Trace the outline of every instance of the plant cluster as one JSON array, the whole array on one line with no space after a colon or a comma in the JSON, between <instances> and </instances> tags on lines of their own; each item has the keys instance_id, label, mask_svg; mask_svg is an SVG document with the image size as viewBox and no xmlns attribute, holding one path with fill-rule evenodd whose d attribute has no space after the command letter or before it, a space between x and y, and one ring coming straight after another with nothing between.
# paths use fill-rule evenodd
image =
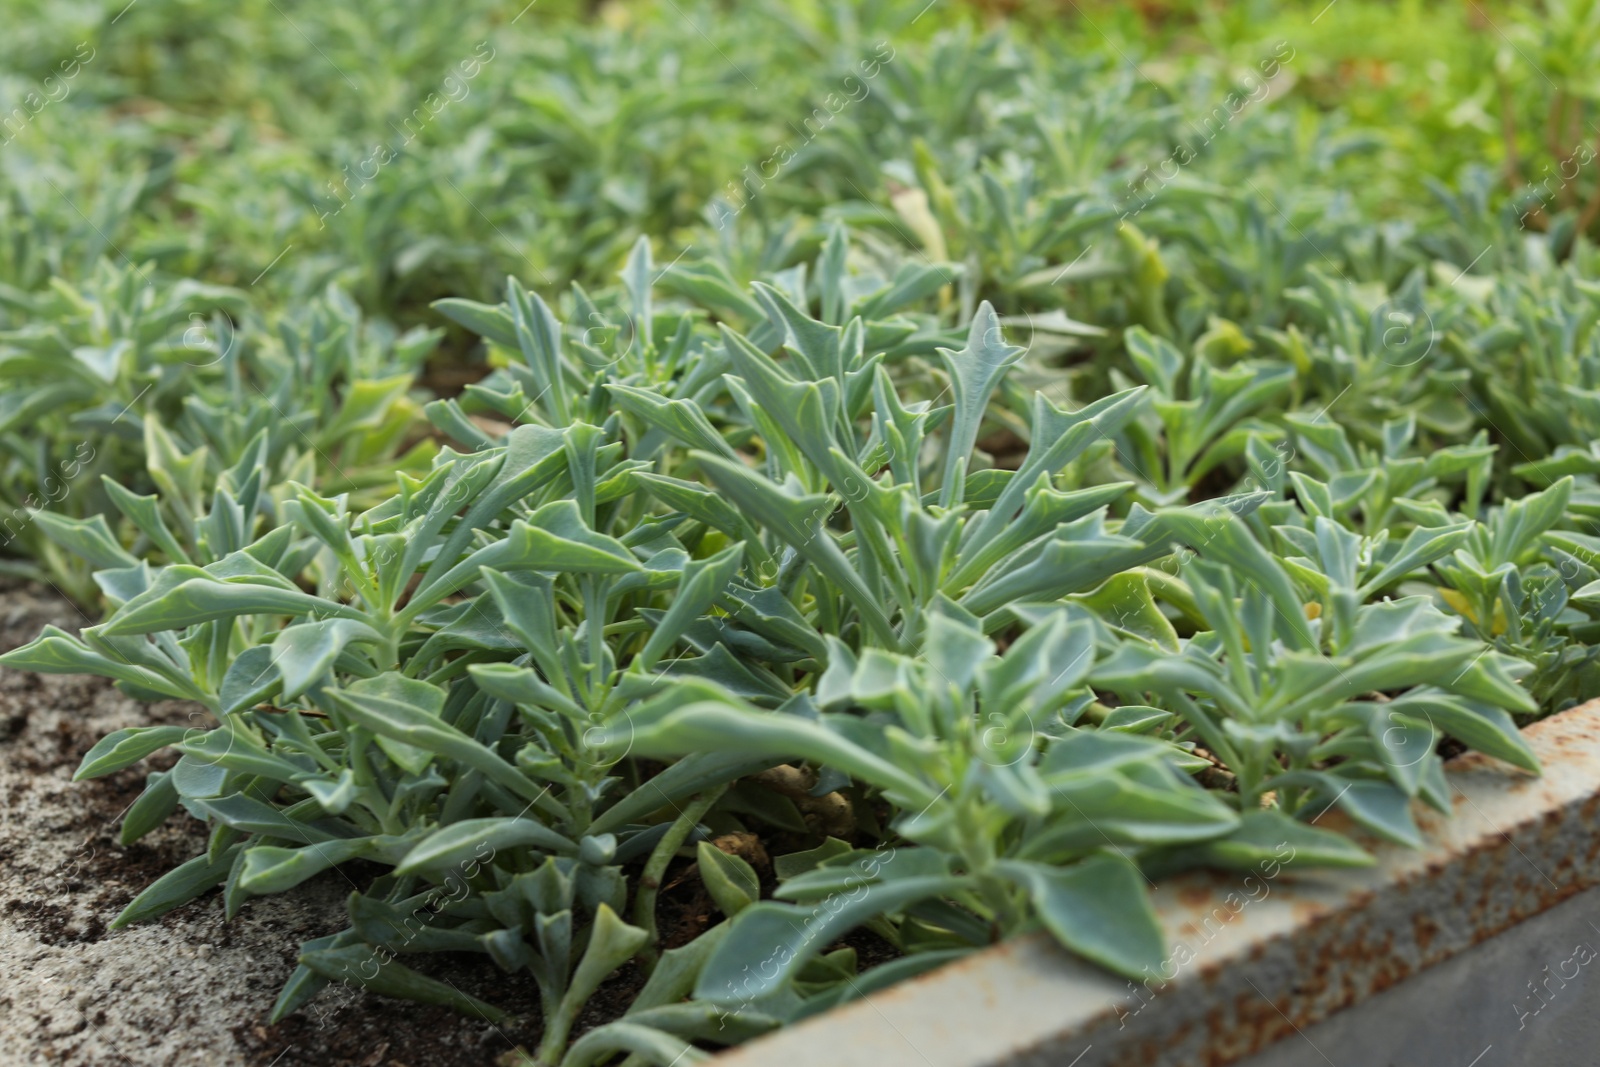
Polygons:
<instances>
[{"instance_id":1,"label":"plant cluster","mask_svg":"<svg viewBox=\"0 0 1600 1067\"><path fill-rule=\"evenodd\" d=\"M209 826L208 848L138 894L115 924L153 919L218 887L227 914L337 867L361 874L345 927L308 941L273 1013L324 1010L336 985L501 1015L429 974L424 953L472 953L539 992L539 1066L688 1061L1034 927L1108 970L1145 979L1169 959L1146 893L1151 879L1189 869L1370 864L1360 840L1316 822L1335 807L1367 835L1417 846L1414 803L1451 810L1442 752L1464 745L1537 773L1518 723L1600 695L1600 370L1595 251L1582 198L1553 196L1536 226L1500 178L1472 168L1397 219L1382 160L1405 150L1332 109L1317 51L1197 13L1228 61L1192 60L1146 77L1081 44L1065 58L1005 28L977 33L958 12L913 26L898 11L744 4L709 32L645 6L562 24L571 32L532 38L489 6L466 5L480 48L410 6L302 12L326 47L315 73L292 86L237 53L297 54L292 23L255 39L173 22L191 6L146 0L55 106L86 116L83 140L8 143L0 279L0 518L13 571L47 579L104 617L75 634L51 627L0 665L106 677L135 698L191 701L194 723L118 730L85 755L79 778L111 774L171 749L121 823L130 843L181 812ZM263 149L146 57L163 48L214 74L219 101L257 100L288 140ZM158 122L115 124L83 98L101 69L100 103L148 94L194 151L168 157ZM664 900L690 875L719 918L690 931L663 922ZM626 1013L583 1031L584 1005L621 969L633 984ZM121 187L76 158L85 143L140 162ZM1278 67L1249 113L1226 105L1270 58ZM786 113L816 85L842 86L849 105ZM250 3L227 26L287 19ZM398 58L356 64L371 35ZM66 171L65 205L37 194Z\"/></svg>"},{"instance_id":2,"label":"plant cluster","mask_svg":"<svg viewBox=\"0 0 1600 1067\"><path fill-rule=\"evenodd\" d=\"M8 667L103 674L131 694L201 702L219 725L134 727L108 737L86 757L80 777L115 772L168 745L182 754L125 816L130 842L181 807L213 824L210 847L131 901L118 924L154 917L220 884L229 911L356 858L388 871L350 899L350 928L309 943L277 1006L284 1015L334 981L495 1014L395 958L428 951L476 951L537 983L546 1012L538 1063L577 1062L628 1049L671 1060L692 1040L747 1036L1040 922L1076 953L1131 976L1160 964L1166 950L1145 897L1146 875L1197 864L1254 865L1287 842L1302 863L1369 863L1359 845L1296 818L1337 803L1364 827L1415 844L1410 798L1449 808L1436 742L1443 733L1533 769L1509 715L1536 707L1514 680L1528 665L1471 637L1426 595L1379 596L1443 560L1524 555L1549 526L1541 517L1455 523L1422 507L1404 538L1352 529L1340 512L1375 508L1371 474L1350 489L1293 472L1294 493L1244 489L1219 504L1143 506L1140 483L1096 478L1095 446L1132 447L1169 383L1132 387L1071 411L1038 394L1010 418L1026 448L1002 467L977 448L1006 375L1023 356L985 303L958 348L899 355L915 325L887 320L899 282L852 273L846 234L837 230L813 274L823 319L812 317L811 292L761 284L741 294L755 327L745 331L657 301L647 247L636 249L621 290L629 328L598 337L568 329L542 299L513 284L503 305L448 304L507 357L495 377L427 413L463 439L373 504L288 481L270 514L258 506L259 470L226 472L188 550L149 498L129 515L170 558L158 565L124 550L103 521L51 517L50 534L95 563L110 614L75 637L57 629L3 658ZM709 846L710 833L808 828L797 798L834 797L823 846L780 858L776 899L764 900L751 864ZM660 881L679 851L696 843L700 875L729 920L684 946L663 947L654 910ZM629 1015L568 1044L574 1017L605 976L632 959L652 973ZM836 938L866 923L901 955L862 977ZM1217 763L1233 786L1207 791L1191 775ZM1171 347L1136 333L1132 343L1158 362ZM162 485L177 484L166 453L151 460ZM1570 484L1543 493L1556 517ZM1183 421L1156 435L1178 449Z\"/></svg>"}]
</instances>

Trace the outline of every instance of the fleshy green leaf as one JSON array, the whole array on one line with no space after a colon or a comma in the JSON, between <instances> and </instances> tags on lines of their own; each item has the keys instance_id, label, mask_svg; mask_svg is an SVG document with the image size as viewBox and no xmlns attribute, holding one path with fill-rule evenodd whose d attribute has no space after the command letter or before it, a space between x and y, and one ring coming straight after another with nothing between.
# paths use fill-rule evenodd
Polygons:
<instances>
[{"instance_id":1,"label":"fleshy green leaf","mask_svg":"<svg viewBox=\"0 0 1600 1067\"><path fill-rule=\"evenodd\" d=\"M531 846L548 852L571 853L576 847L572 841L530 818L513 818L495 817L465 820L439 830L421 840L408 852L394 871L400 875L439 870L468 862L487 863L502 849Z\"/></svg>"},{"instance_id":2,"label":"fleshy green leaf","mask_svg":"<svg viewBox=\"0 0 1600 1067\"><path fill-rule=\"evenodd\" d=\"M74 775L74 781L103 776L125 768L162 748L182 741L189 728L178 726L127 727L109 734L96 743L84 757Z\"/></svg>"},{"instance_id":3,"label":"fleshy green leaf","mask_svg":"<svg viewBox=\"0 0 1600 1067\"><path fill-rule=\"evenodd\" d=\"M1062 868L1008 861L1003 868L1005 874L1027 890L1042 923L1068 949L1119 974L1138 979L1160 970L1165 964L1165 944L1159 923L1147 896L1145 879L1132 863L1118 856L1098 855Z\"/></svg>"},{"instance_id":4,"label":"fleshy green leaf","mask_svg":"<svg viewBox=\"0 0 1600 1067\"><path fill-rule=\"evenodd\" d=\"M759 879L750 864L740 857L726 853L709 842L701 841L697 850L697 865L701 880L719 908L730 918L760 898Z\"/></svg>"}]
</instances>

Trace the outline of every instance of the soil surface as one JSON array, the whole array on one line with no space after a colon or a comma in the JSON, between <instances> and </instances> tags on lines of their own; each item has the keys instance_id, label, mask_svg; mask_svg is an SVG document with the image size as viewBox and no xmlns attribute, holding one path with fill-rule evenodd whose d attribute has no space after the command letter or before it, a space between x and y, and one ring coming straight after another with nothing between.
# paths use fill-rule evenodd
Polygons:
<instances>
[{"instance_id":1,"label":"soil surface","mask_svg":"<svg viewBox=\"0 0 1600 1067\"><path fill-rule=\"evenodd\" d=\"M188 722L196 707L176 702L149 704L135 701L96 678L39 675L0 669L0 1067L46 1063L108 1065L216 1065L354 1067L487 1067L516 1046L532 1047L538 1029L466 1018L449 1011L330 986L306 1009L275 1027L265 1021L303 940L345 928L344 901L352 887L344 872L332 871L286 895L256 899L228 922L216 890L155 921L112 932L107 925L131 898L161 874L205 849L205 829L181 810L133 847L118 843L120 816L139 794L149 771L165 766L160 755L110 777L74 784L70 779L83 754L106 732L132 725ZM528 975L506 976L477 957L458 959L410 956L406 963L527 1019L536 1007ZM48 590L7 581L0 585L0 651L31 640L47 622L71 630L90 622Z\"/></svg>"}]
</instances>

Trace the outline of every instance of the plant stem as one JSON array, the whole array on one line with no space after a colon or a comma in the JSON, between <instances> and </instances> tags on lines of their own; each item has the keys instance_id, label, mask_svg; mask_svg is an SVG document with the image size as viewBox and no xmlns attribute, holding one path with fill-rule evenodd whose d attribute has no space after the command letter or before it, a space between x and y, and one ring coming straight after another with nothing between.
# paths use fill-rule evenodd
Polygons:
<instances>
[{"instance_id":1,"label":"plant stem","mask_svg":"<svg viewBox=\"0 0 1600 1067\"><path fill-rule=\"evenodd\" d=\"M634 924L647 932L648 938L639 955L647 970L652 970L659 956L658 946L659 936L656 918L656 902L662 880L673 856L685 842L701 818L721 797L729 786L723 784L698 795L691 800L653 850L640 877L634 903Z\"/></svg>"}]
</instances>

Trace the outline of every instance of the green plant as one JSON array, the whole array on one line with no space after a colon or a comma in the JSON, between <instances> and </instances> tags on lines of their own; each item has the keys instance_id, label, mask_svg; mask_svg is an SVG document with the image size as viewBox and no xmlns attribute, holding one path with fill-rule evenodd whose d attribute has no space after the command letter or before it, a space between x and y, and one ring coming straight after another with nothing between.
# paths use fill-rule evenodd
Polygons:
<instances>
[{"instance_id":1,"label":"green plant","mask_svg":"<svg viewBox=\"0 0 1600 1067\"><path fill-rule=\"evenodd\" d=\"M55 629L0 661L24 669L103 673L132 694L200 701L218 726L126 728L88 752L79 776L110 773L170 744L182 754L125 816L124 840L134 840L181 806L212 824L210 848L138 894L116 923L149 919L220 884L228 912L354 858L388 869L350 899L350 928L308 943L274 1013L303 1008L332 981L493 1015L495 1011L395 959L403 953L467 950L538 983L545 1019L537 1064L583 1064L625 1050L670 1063L696 1040L734 1040L860 994L853 952L830 948L864 922L902 955L864 978L866 990L1039 922L1075 952L1127 975L1161 964L1164 950L1140 871L1293 851L1307 865L1369 862L1355 843L1301 821L1326 794L1371 829L1414 842L1404 805L1413 794L1441 804L1437 756L1397 759L1444 731L1531 767L1501 708L1531 710L1509 659L1453 634L1460 622L1416 600L1362 603L1462 543L1470 525L1421 528L1398 546L1343 530L1321 483L1295 480L1309 519L1259 491L1213 506L1106 515L1132 483L1078 484L1086 452L1127 428L1143 403L1139 388L1069 411L1039 396L1010 418L1028 444L1013 469L983 466L977 446L1007 372L1021 358L987 303L933 375L916 354L887 359L907 333L859 318L899 284L845 273L848 247L836 233L818 275L822 319L777 286L757 285L735 305L759 323L749 336L654 302L646 245L627 268L628 343L566 330L543 301L512 284L505 307L447 306L524 360L469 397L518 423L468 453L446 450L369 506L287 485L264 532L253 529L267 445L223 478L190 553L159 525L147 532L174 560L159 567L126 555L101 523L53 521L60 539L97 562L112 612L77 638ZM750 865L698 848L700 876L731 921L664 951L655 908L666 868L712 824L782 825L794 810L751 783L769 767L809 775L846 807L845 840L785 861L778 901L763 901ZM575 1017L606 975L632 959L651 976L624 1017L571 1042ZM1269 506L1292 553L1278 562L1242 525ZM1208 792L1189 776L1215 758L1235 777L1238 792ZM474 433L465 401L432 409L441 425ZM162 490L195 509L168 468Z\"/></svg>"},{"instance_id":2,"label":"green plant","mask_svg":"<svg viewBox=\"0 0 1600 1067\"><path fill-rule=\"evenodd\" d=\"M148 920L219 885L226 913L354 860L348 927L308 941L273 1013L326 1010L339 984L500 1016L430 975L421 953L472 953L539 991L539 1066L690 1061L1038 924L1084 958L1129 976L1164 963L1145 880L1187 867L1369 863L1357 841L1314 825L1334 805L1369 833L1415 845L1414 799L1448 811L1444 737L1536 772L1515 721L1600 694L1600 407L1587 184L1552 191L1539 215L1482 167L1486 40L1427 5L1346 1L1314 30L1295 15L1297 57L1248 115L1214 126L1278 15L1184 4L1138 48L1119 39L1139 16L1111 11L1103 43L873 5L612 6L561 27L473 3L454 22L415 2L282 12L252 0L225 19L192 3L148 0L122 17L53 9L1 47L28 78L49 49L89 31L124 34L0 159L0 493L20 572L48 577L109 615L75 636L54 628L0 661L15 668L104 675L132 696L192 701L191 723L120 730L86 755L79 777L112 773L174 748L122 823L131 843L180 810L210 825L209 847L141 892L116 921ZM1433 14L1460 61L1396 67ZM632 1001L587 1032L584 1007L618 970ZM722 918L683 930L663 918L687 884ZM1584 43L1590 4L1560 5L1547 48ZM1537 111L1544 91L1502 71L1512 113ZM722 849L730 836L766 842L772 870ZM1587 90L1563 67L1561 125ZM1419 131L1473 130L1438 153ZM1434 181L1437 204L1412 202L1416 174ZM1378 60L1346 67L1366 35Z\"/></svg>"},{"instance_id":3,"label":"green plant","mask_svg":"<svg viewBox=\"0 0 1600 1067\"><path fill-rule=\"evenodd\" d=\"M149 281L148 270L119 269L103 261L91 287L77 289L60 280L40 294L10 294L11 309L25 324L0 333L0 376L10 387L0 418L0 502L11 569L48 578L82 601L91 600L85 574L49 538L81 518L94 522L106 548L89 561L102 567L118 534L103 521L123 513L136 550L185 561L195 550L214 490L226 475L236 495L254 478L240 528L248 536L259 514L275 519L274 490L294 478L366 494L392 481L393 471L426 465L431 444L411 448L419 409L408 397L419 363L438 341L440 332L420 329L401 334L382 323L365 322L359 309L336 287L295 315L280 318L277 338L266 336L239 292L185 281L169 284ZM160 503L140 492L160 488Z\"/></svg>"}]
</instances>

